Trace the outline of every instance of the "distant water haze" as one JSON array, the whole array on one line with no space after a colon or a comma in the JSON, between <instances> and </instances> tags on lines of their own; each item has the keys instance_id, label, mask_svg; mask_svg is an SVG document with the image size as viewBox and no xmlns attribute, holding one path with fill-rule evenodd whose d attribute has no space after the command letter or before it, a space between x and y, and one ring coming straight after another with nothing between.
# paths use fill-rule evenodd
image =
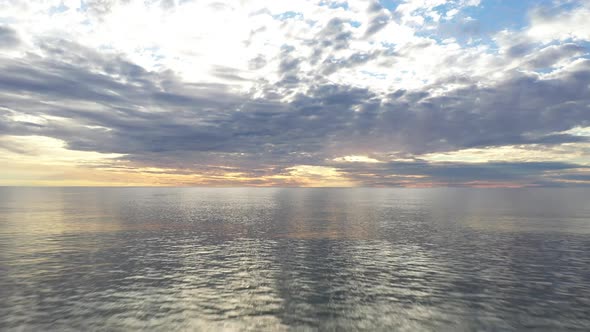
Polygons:
<instances>
[{"instance_id":1,"label":"distant water haze","mask_svg":"<svg viewBox=\"0 0 590 332\"><path fill-rule=\"evenodd\" d=\"M132 329L167 330L356 330L587 330L590 326L590 189L414 189L210 188L18 188L0 187L0 330L97 330L120 331Z\"/></svg>"}]
</instances>

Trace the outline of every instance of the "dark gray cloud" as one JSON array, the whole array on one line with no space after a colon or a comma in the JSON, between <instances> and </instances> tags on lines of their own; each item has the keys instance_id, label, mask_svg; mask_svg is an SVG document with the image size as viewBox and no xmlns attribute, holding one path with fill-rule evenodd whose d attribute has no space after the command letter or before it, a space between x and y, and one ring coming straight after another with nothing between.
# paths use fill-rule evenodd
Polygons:
<instances>
[{"instance_id":1,"label":"dark gray cloud","mask_svg":"<svg viewBox=\"0 0 590 332\"><path fill-rule=\"evenodd\" d=\"M315 49L308 61L312 64L315 64L323 60L331 58L333 53L340 50L347 49L352 38L352 33L347 25L348 21L341 18L335 17L331 19L315 37L306 42Z\"/></svg>"},{"instance_id":2,"label":"dark gray cloud","mask_svg":"<svg viewBox=\"0 0 590 332\"><path fill-rule=\"evenodd\" d=\"M391 19L389 14L382 13L372 17L369 23L365 33L365 37L368 37L376 33L384 28L389 23L390 19Z\"/></svg>"},{"instance_id":3,"label":"dark gray cloud","mask_svg":"<svg viewBox=\"0 0 590 332\"><path fill-rule=\"evenodd\" d=\"M587 52L587 49L579 45L572 43L564 43L566 44L553 45L546 47L530 55L527 60L525 66L532 69L541 69L551 67L559 63L559 61L581 55Z\"/></svg>"},{"instance_id":4,"label":"dark gray cloud","mask_svg":"<svg viewBox=\"0 0 590 332\"><path fill-rule=\"evenodd\" d=\"M275 85L262 82L262 97L236 93L231 85L186 83L170 71L150 72L122 57L102 54L62 40L52 40L41 45L45 56L29 55L20 59L0 58L0 130L7 135L42 135L65 140L70 149L128 154L124 159L135 164L214 172L217 167L232 167L253 176L283 174L294 165L321 165L337 167L350 177L366 185L401 185L407 175L419 175L431 182L466 183L472 181L521 181L540 183L546 171L573 169L578 165L554 163L492 163L483 165L457 164L434 165L426 162L342 165L328 161L343 155L374 153L395 153L406 156L468 148L532 143L546 145L580 141L584 138L559 133L576 126L590 126L590 60L583 60L558 75L546 78L516 70L492 86L479 87L477 78L452 78L442 79L418 91L400 90L389 95L382 95L369 89L331 83L319 78L310 79L299 75L300 59L292 55L286 46L278 65L284 80ZM289 102L282 101L280 89L296 85L302 81L308 89L295 92ZM241 80L239 73L232 69L219 67L214 74L230 81ZM442 95L432 92L452 82L461 82L465 86ZM14 120L15 114L45 117L43 122ZM364 55L357 54L347 59L349 66L365 61ZM578 47L564 45L562 52L578 55ZM540 52L537 59L542 59L547 53ZM330 35L339 36L336 28Z\"/></svg>"},{"instance_id":5,"label":"dark gray cloud","mask_svg":"<svg viewBox=\"0 0 590 332\"><path fill-rule=\"evenodd\" d=\"M248 66L250 70L257 70L262 68L266 66L267 62L266 58L262 55L259 55L249 60L251 61L249 61L248 65L250 66Z\"/></svg>"},{"instance_id":6,"label":"dark gray cloud","mask_svg":"<svg viewBox=\"0 0 590 332\"><path fill-rule=\"evenodd\" d=\"M556 171L564 171L589 167L572 164L557 162L520 162L516 163L504 162L480 163L429 163L421 161L413 162L397 162L378 164L360 164L353 163L344 166L340 165L340 169L354 179L369 186L394 186L407 185L408 180L415 184L421 184L440 183L446 185L451 185L467 186L476 183L512 182L516 184L523 183L530 185L547 185L547 172ZM570 175L564 178L584 179L587 177Z\"/></svg>"},{"instance_id":7,"label":"dark gray cloud","mask_svg":"<svg viewBox=\"0 0 590 332\"><path fill-rule=\"evenodd\" d=\"M20 40L16 31L10 27L8 26L4 26L0 25L0 49L7 48L11 48L16 46L20 44Z\"/></svg>"},{"instance_id":8,"label":"dark gray cloud","mask_svg":"<svg viewBox=\"0 0 590 332\"><path fill-rule=\"evenodd\" d=\"M373 60L379 59L383 56L384 52L379 50L369 53L355 53L345 58L328 58L323 62L322 71L321 70L322 75L329 75L341 69L346 68L351 68L365 64Z\"/></svg>"},{"instance_id":9,"label":"dark gray cloud","mask_svg":"<svg viewBox=\"0 0 590 332\"><path fill-rule=\"evenodd\" d=\"M563 175L559 175L557 178L565 180L576 181L590 182L590 174L565 174Z\"/></svg>"}]
</instances>

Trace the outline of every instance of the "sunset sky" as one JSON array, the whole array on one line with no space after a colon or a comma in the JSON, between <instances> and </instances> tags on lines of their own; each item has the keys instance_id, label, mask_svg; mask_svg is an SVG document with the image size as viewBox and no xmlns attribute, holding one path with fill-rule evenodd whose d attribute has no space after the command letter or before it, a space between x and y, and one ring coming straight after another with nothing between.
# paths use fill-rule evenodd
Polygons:
<instances>
[{"instance_id":1,"label":"sunset sky","mask_svg":"<svg viewBox=\"0 0 590 332\"><path fill-rule=\"evenodd\" d=\"M590 0L405 0L395 1L213 0L0 0L0 185L217 186L319 186L416 187L449 186L502 187L590 185Z\"/></svg>"}]
</instances>

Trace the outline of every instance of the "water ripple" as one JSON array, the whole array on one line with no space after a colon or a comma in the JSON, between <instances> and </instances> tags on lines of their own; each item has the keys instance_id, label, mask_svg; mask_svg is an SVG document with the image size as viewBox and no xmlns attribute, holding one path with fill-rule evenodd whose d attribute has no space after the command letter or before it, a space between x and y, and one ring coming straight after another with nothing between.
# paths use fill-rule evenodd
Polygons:
<instances>
[{"instance_id":1,"label":"water ripple","mask_svg":"<svg viewBox=\"0 0 590 332\"><path fill-rule=\"evenodd\" d=\"M35 189L2 188L0 192L0 330L8 330L238 330L442 330L587 330L590 322L590 211L579 193L539 192L528 202L518 190L501 195L516 195L519 205L498 199L496 191L456 191L249 189ZM551 200L551 212L542 215L544 199ZM463 207L456 202L471 200Z\"/></svg>"}]
</instances>

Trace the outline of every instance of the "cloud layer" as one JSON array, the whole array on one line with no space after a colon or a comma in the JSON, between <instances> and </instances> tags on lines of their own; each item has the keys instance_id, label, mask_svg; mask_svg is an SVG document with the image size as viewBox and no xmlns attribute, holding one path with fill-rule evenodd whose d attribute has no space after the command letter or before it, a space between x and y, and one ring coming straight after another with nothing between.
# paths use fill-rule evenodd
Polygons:
<instances>
[{"instance_id":1,"label":"cloud layer","mask_svg":"<svg viewBox=\"0 0 590 332\"><path fill-rule=\"evenodd\" d=\"M181 185L430 186L434 185L479 186L584 185L590 183L590 60L589 56L590 25L583 19L590 10L587 2L549 1L526 8L518 22L521 27L494 27L480 13L494 9L491 1L406 0L399 3L360 1L134 1L130 0L56 1L0 1L0 8L0 150L5 151L3 184L154 184ZM30 163L34 157L60 169L40 172Z\"/></svg>"}]
</instances>

